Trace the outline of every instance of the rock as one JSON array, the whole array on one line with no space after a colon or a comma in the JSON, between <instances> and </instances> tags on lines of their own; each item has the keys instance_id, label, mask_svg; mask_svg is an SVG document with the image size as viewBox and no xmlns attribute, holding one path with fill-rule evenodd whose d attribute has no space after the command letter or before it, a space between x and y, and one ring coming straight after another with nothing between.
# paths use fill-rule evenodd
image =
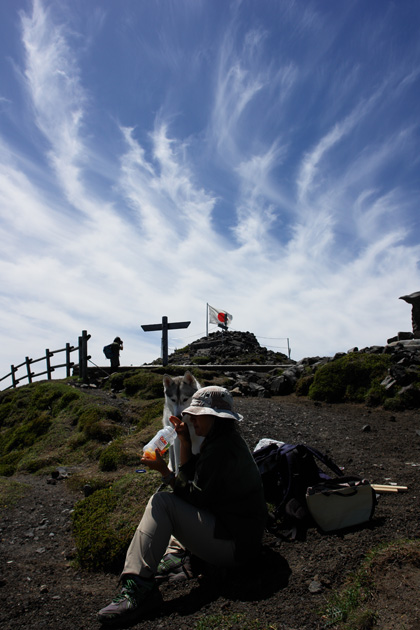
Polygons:
<instances>
[{"instance_id":1,"label":"rock","mask_svg":"<svg viewBox=\"0 0 420 630\"><path fill-rule=\"evenodd\" d=\"M323 588L321 582L320 582L317 580L313 580L309 585L308 589L311 593L316 594L322 592Z\"/></svg>"}]
</instances>

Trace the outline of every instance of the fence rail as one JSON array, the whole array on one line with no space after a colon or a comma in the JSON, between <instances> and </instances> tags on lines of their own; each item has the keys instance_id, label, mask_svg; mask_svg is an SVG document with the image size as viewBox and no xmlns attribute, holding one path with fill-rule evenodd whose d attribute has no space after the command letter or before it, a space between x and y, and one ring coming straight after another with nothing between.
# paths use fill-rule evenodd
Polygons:
<instances>
[{"instance_id":1,"label":"fence rail","mask_svg":"<svg viewBox=\"0 0 420 630\"><path fill-rule=\"evenodd\" d=\"M69 343L63 348L51 351L47 349L42 357L35 359L26 357L24 362L17 365L11 365L11 371L0 379L0 382L11 377L11 384L5 390L16 387L21 381L26 380L31 384L34 378L46 375L48 380L51 380L53 372L57 369L62 368L66 368L66 377L71 376L71 370L75 364L71 356L73 352L78 351L79 374L83 381L86 382L88 373L88 362L91 357L88 354L88 350L87 343L91 336L86 331L82 331L82 335L78 339L78 345L74 346ZM55 365L51 365L51 358L65 351L65 362ZM32 371L32 365L45 360L46 370L36 373ZM16 378L17 371L25 366L27 372Z\"/></svg>"}]
</instances>

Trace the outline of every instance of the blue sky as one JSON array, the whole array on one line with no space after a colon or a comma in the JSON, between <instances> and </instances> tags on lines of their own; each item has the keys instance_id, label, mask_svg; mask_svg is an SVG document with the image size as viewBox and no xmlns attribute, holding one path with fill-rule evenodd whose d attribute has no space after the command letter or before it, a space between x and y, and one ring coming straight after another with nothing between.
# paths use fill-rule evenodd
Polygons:
<instances>
[{"instance_id":1,"label":"blue sky","mask_svg":"<svg viewBox=\"0 0 420 630\"><path fill-rule=\"evenodd\" d=\"M420 134L420 4L415 0L237 0L2 0L0 7L0 294L1 376L29 356L33 358L76 341L83 329L92 335L89 348L93 363L106 364L101 348L118 334L125 341L122 364L139 365L160 356L160 333L143 332L140 325L160 322L164 314L171 322L191 320L190 328L169 334L170 352L206 334L206 303L233 314L232 329L253 332L262 345L285 352L288 338L292 357L329 356L356 346L382 345L399 331L411 331L411 309L399 296L420 290L419 154Z\"/></svg>"}]
</instances>

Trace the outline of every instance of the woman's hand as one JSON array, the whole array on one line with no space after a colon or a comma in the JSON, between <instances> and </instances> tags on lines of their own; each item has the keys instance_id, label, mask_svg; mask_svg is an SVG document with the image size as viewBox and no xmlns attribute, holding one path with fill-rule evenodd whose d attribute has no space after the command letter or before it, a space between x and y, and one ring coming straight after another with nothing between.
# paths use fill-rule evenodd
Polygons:
<instances>
[{"instance_id":1,"label":"woman's hand","mask_svg":"<svg viewBox=\"0 0 420 630\"><path fill-rule=\"evenodd\" d=\"M191 440L188 425L177 417L175 416L170 416L169 420L173 425L177 433L177 436L181 444L191 444Z\"/></svg>"},{"instance_id":2,"label":"woman's hand","mask_svg":"<svg viewBox=\"0 0 420 630\"><path fill-rule=\"evenodd\" d=\"M180 465L182 466L188 462L192 455L192 446L190 434L189 429L187 424L175 416L170 416L169 420L170 420L174 427L177 433L178 438L180 443Z\"/></svg>"},{"instance_id":3,"label":"woman's hand","mask_svg":"<svg viewBox=\"0 0 420 630\"><path fill-rule=\"evenodd\" d=\"M165 461L162 457L159 450L157 448L155 451L155 458L143 457L141 459L141 464L146 466L152 470L155 470L165 477L170 473L170 471Z\"/></svg>"}]
</instances>

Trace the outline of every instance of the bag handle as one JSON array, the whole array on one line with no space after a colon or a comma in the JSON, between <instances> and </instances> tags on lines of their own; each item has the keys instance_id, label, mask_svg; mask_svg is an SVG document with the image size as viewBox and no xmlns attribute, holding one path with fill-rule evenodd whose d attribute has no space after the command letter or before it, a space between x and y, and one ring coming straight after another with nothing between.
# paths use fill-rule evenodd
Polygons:
<instances>
[{"instance_id":1,"label":"bag handle","mask_svg":"<svg viewBox=\"0 0 420 630\"><path fill-rule=\"evenodd\" d=\"M354 487L351 492L343 493L345 492L326 490L321 492L322 495L327 497L332 496L336 497L337 496L345 498L350 497L356 495L358 491L357 487Z\"/></svg>"},{"instance_id":2,"label":"bag handle","mask_svg":"<svg viewBox=\"0 0 420 630\"><path fill-rule=\"evenodd\" d=\"M319 451L315 448L310 446L305 446L305 448L315 456L319 460L331 470L338 476L340 477L344 476L344 472L337 466L329 456L325 455Z\"/></svg>"}]
</instances>

